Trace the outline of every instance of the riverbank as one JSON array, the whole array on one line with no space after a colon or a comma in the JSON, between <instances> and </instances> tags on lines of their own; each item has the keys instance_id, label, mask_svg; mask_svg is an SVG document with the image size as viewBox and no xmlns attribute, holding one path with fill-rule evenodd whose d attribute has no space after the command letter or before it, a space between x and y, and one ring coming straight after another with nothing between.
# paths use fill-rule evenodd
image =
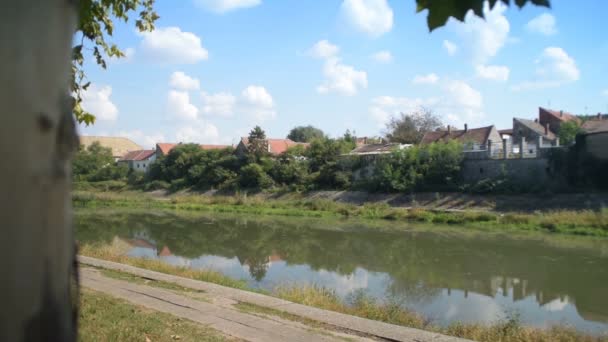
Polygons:
<instances>
[{"instance_id":1,"label":"riverbank","mask_svg":"<svg viewBox=\"0 0 608 342\"><path fill-rule=\"evenodd\" d=\"M505 342L514 341L522 342L529 341L589 341L608 341L608 336L591 336L567 327L553 327L546 329L523 327L515 317L489 325L477 324L453 324L447 327L434 326L430 321L415 313L402 308L394 303L377 303L366 297L362 296L348 303L341 300L330 290L317 287L291 287L278 289L271 295L293 302L336 312L412 328L422 329L437 333L480 341L501 341ZM276 316L285 319L303 322L314 325L314 319L305 316L299 316L295 313L307 311L289 310L290 306L281 305L270 308L260 304L259 295L249 296L245 293L238 296L240 309L251 312ZM86 255L103 256L108 260L119 261L125 264L137 263L140 268L158 270L158 266L155 262L146 260L136 260L123 256L113 255L107 251L100 252L94 248L85 246L81 253ZM184 269L164 265L163 273L178 274L184 278L197 279L197 271L188 271L184 274ZM142 272L135 272L127 276L113 275L124 280L135 276L140 277ZM228 291L217 288L211 291L204 291L206 296L212 295L216 290L221 292ZM188 287L189 282L181 281L176 285ZM154 277L147 275L145 282L154 281ZM138 278L129 280L137 283L145 281ZM322 321L325 315L318 315L313 317ZM251 304L246 298L256 298ZM127 272L122 267L119 272ZM210 288L201 283L205 289ZM163 282L167 281L163 276Z\"/></svg>"},{"instance_id":2,"label":"riverbank","mask_svg":"<svg viewBox=\"0 0 608 342\"><path fill-rule=\"evenodd\" d=\"M89 191L75 190L73 194L73 203L76 208L119 208L164 209L287 216L357 218L369 220L383 220L437 224L496 231L533 231L587 236L608 237L608 208L604 208L600 199L593 202L597 209L552 209L560 201L554 200L548 209L533 211L507 210L496 210L495 197L486 200L438 194L434 199L425 201L421 204L409 202L405 204L385 197L369 198L369 202L353 199L358 197L354 195L342 195L343 199L338 199L340 193L292 194L274 194L266 193L253 195L239 194L230 196L214 194L196 194L185 192L173 194L167 194L163 192L117 191ZM509 207L506 199L502 197L502 208ZM509 200L518 203L526 201L518 197ZM530 207L539 199L529 199Z\"/></svg>"}]
</instances>

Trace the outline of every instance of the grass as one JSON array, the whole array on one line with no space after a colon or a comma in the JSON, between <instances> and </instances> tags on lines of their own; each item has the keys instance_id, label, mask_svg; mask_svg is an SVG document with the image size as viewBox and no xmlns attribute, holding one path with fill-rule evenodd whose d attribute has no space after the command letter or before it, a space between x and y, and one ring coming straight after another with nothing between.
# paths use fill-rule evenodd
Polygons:
<instances>
[{"instance_id":1,"label":"grass","mask_svg":"<svg viewBox=\"0 0 608 342\"><path fill-rule=\"evenodd\" d=\"M446 327L437 326L423 316L407 309L395 302L380 302L362 293L357 293L347 300L341 299L333 290L316 286L287 286L276 288L270 295L300 304L403 326L411 327L484 342L572 342L576 341L589 342L608 342L608 335L602 336L593 336L565 326L556 326L546 329L522 326L518 319L514 317L488 325L484 324L470 324L456 323ZM81 254L118 262L178 276L215 283L226 286L252 291L244 282L233 280L213 271L199 270L195 271L163 264L154 260L133 258L113 255L117 249L102 247L94 247L86 245L81 248ZM276 316L305 324L312 327L323 327L323 323L283 312L275 308L266 308L246 303L239 303L237 308L242 310ZM124 274L120 272L113 272L109 275L125 280L139 282L145 281L135 276ZM182 287L174 285L173 290L184 291Z\"/></svg>"},{"instance_id":2,"label":"grass","mask_svg":"<svg viewBox=\"0 0 608 342\"><path fill-rule=\"evenodd\" d=\"M79 320L79 341L155 341L202 341L211 342L230 341L231 339L210 328L167 314L146 309L95 291L84 289L81 294Z\"/></svg>"},{"instance_id":3,"label":"grass","mask_svg":"<svg viewBox=\"0 0 608 342\"><path fill-rule=\"evenodd\" d=\"M392 207L385 203L366 203L362 205L343 203L326 199L308 199L293 197L289 199L276 200L254 196L239 195L231 196L179 195L157 198L141 192L88 192L78 191L73 193L73 203L76 208L124 208L165 209L212 212L309 217L349 217L373 220L387 220L461 226L483 230L513 230L546 232L563 234L608 237L608 207L598 211L586 210L561 210L544 212L524 213L515 212L507 213L476 211L447 211L418 208L402 208Z\"/></svg>"}]
</instances>

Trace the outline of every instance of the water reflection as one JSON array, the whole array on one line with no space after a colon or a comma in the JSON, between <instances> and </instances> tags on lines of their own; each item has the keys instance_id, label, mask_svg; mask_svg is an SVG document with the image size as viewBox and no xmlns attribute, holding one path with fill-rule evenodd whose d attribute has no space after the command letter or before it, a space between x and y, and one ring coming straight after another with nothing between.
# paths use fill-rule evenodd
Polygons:
<instances>
[{"instance_id":1,"label":"water reflection","mask_svg":"<svg viewBox=\"0 0 608 342\"><path fill-rule=\"evenodd\" d=\"M604 291L608 280L608 255L605 243L584 242L578 248L566 248L553 242L482 235L458 234L442 231L409 231L361 227L351 222L213 217L179 217L171 215L130 214L113 212L107 215L97 212L77 214L77 233L82 243L127 243L132 256L158 259L174 265L204 269L214 269L234 278L245 279L251 286L269 289L286 284L315 284L331 288L343 297L361 290L377 298L397 300L442 324L454 321L489 322L517 313L526 324L542 326L558 323L566 323L589 332L608 332L608 297Z\"/></svg>"}]
</instances>

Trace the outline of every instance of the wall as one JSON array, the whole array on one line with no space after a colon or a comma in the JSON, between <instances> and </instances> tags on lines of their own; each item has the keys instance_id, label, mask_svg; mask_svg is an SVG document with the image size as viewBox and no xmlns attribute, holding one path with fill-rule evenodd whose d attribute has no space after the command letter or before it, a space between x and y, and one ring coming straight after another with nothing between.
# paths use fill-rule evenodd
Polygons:
<instances>
[{"instance_id":1,"label":"wall","mask_svg":"<svg viewBox=\"0 0 608 342\"><path fill-rule=\"evenodd\" d=\"M585 142L586 149L593 157L604 160L608 160L608 132L601 132L603 133L589 134L585 136L586 141Z\"/></svg>"},{"instance_id":2,"label":"wall","mask_svg":"<svg viewBox=\"0 0 608 342\"><path fill-rule=\"evenodd\" d=\"M470 183L489 178L494 178L506 175L514 182L527 183L543 183L553 177L553 173L550 169L548 159L544 158L529 158L525 159L509 159L505 160L497 159L469 159L464 161L462 171L465 182Z\"/></svg>"}]
</instances>

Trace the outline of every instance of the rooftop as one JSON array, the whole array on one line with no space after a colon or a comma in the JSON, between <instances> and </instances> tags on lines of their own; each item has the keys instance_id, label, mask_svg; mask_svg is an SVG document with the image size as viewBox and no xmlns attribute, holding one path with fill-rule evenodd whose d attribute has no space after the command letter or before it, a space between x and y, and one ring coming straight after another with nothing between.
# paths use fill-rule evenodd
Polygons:
<instances>
[{"instance_id":1,"label":"rooftop","mask_svg":"<svg viewBox=\"0 0 608 342\"><path fill-rule=\"evenodd\" d=\"M446 142L451 140L455 140L461 142L474 142L480 145L485 144L494 126L491 126L462 130L452 130L454 129L427 132L423 137L420 144L428 144L441 141Z\"/></svg>"},{"instance_id":2,"label":"rooftop","mask_svg":"<svg viewBox=\"0 0 608 342\"><path fill-rule=\"evenodd\" d=\"M124 156L127 152L133 151L142 150L142 147L127 138L123 137L94 136L80 136L80 144L86 148L95 142L99 142L101 146L109 148L112 150L112 155L116 158L120 158Z\"/></svg>"},{"instance_id":3,"label":"rooftop","mask_svg":"<svg viewBox=\"0 0 608 342\"><path fill-rule=\"evenodd\" d=\"M139 150L137 151L133 151L129 152L123 156L120 160L123 161L140 161L145 160L149 158L155 154L155 150Z\"/></svg>"}]
</instances>

